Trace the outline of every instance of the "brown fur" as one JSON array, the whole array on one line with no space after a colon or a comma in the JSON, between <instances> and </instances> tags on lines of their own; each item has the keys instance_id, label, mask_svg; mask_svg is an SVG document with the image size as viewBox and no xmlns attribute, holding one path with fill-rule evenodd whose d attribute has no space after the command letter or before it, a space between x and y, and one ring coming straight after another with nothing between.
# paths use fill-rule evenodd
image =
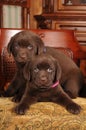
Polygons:
<instances>
[{"instance_id":1,"label":"brown fur","mask_svg":"<svg viewBox=\"0 0 86 130\"><path fill-rule=\"evenodd\" d=\"M41 55L34 57L31 61L31 62L26 64L24 68L24 76L27 81L27 86L24 94L20 102L15 108L15 112L18 114L25 114L26 111L28 107L32 104L39 101L51 101L57 103L58 103L63 106L70 112L74 114L76 114L80 113L81 107L77 104L72 101L72 100L63 89L60 84L59 84L54 87L51 86L55 83L57 82L55 81L60 81L61 83L61 68L59 62L51 56L46 54L41 54ZM73 78L72 80L72 85L73 83Z\"/></svg>"},{"instance_id":2,"label":"brown fur","mask_svg":"<svg viewBox=\"0 0 86 130\"><path fill-rule=\"evenodd\" d=\"M14 58L17 66L17 71L15 76L4 95L7 96L14 96L13 101L18 102L20 101L26 87L26 81L23 75L23 69L27 61L30 63L30 62L34 55L38 55L42 53L46 53L53 56L59 63L62 71L61 79L60 83L63 87L65 91L70 97L74 98L78 96L81 89L82 89L83 85L83 80L84 78L80 70L72 60L67 56L60 51L49 47L45 47L43 42L40 37L32 32L28 31L23 31L18 33L12 37L8 44L8 52L13 55Z\"/></svg>"},{"instance_id":3,"label":"brown fur","mask_svg":"<svg viewBox=\"0 0 86 130\"><path fill-rule=\"evenodd\" d=\"M6 96L11 97L9 96L14 96L13 99L14 102L19 102L26 86L26 82L23 76L23 68L27 61L30 61L34 55L37 55L41 53L42 52L43 52L44 43L42 41L36 34L29 31L24 31L20 32L14 35L10 40L7 47L9 54L13 53L12 54L13 56L17 66L17 71L12 81L8 87L7 91L5 91L3 95Z\"/></svg>"}]
</instances>

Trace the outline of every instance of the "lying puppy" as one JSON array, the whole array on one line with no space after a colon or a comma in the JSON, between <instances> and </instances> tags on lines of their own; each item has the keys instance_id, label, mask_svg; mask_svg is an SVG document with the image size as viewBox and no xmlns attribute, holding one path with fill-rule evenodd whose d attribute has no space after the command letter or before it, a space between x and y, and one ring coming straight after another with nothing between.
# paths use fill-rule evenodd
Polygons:
<instances>
[{"instance_id":1,"label":"lying puppy","mask_svg":"<svg viewBox=\"0 0 86 130\"><path fill-rule=\"evenodd\" d=\"M60 51L59 50L48 47L45 47L43 42L39 36L30 31L23 31L14 35L11 39L9 43L7 48L9 53L13 55L14 58L17 66L17 71L15 76L8 88L4 95L7 96L14 96L13 101L18 102L20 101L26 87L26 82L23 75L23 69L27 61L30 63L31 60L34 55L39 55L41 53L45 53L53 56L58 61L61 67L62 71L61 81L60 82L61 86L64 86L65 91L70 97L75 98L79 95L80 92L83 87L84 80L83 82L83 80L84 78L78 67L76 65L71 59Z\"/></svg>"},{"instance_id":2,"label":"lying puppy","mask_svg":"<svg viewBox=\"0 0 86 130\"><path fill-rule=\"evenodd\" d=\"M78 104L74 103L70 97L67 94L64 89L64 84L62 89L62 86L60 85L61 79L61 74L62 72L61 67L59 63L56 59L49 55L45 54L41 54L41 55L34 57L31 62L26 64L24 68L24 76L27 81L27 86L24 94L19 104L14 109L17 114L25 114L26 111L31 104L42 101L51 101L57 103L58 103L63 106L71 113L75 114L79 114L81 109L81 108ZM75 79L71 77L72 85L75 84ZM70 73L66 74L68 75L70 79ZM76 70L77 72L78 74L78 70ZM70 84L69 87L70 89Z\"/></svg>"}]
</instances>

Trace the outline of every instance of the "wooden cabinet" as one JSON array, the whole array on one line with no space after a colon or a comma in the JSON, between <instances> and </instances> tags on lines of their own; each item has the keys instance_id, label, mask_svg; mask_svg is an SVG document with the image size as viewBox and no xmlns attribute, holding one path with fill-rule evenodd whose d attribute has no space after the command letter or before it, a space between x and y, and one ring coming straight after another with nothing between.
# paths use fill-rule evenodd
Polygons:
<instances>
[{"instance_id":1,"label":"wooden cabinet","mask_svg":"<svg viewBox=\"0 0 86 130\"><path fill-rule=\"evenodd\" d=\"M75 34L80 44L86 46L86 0L42 0L43 4L42 5L42 13L40 15L36 15L34 16L37 21L37 28L39 28L46 29L44 28L51 29L68 29L75 30Z\"/></svg>"},{"instance_id":2,"label":"wooden cabinet","mask_svg":"<svg viewBox=\"0 0 86 130\"><path fill-rule=\"evenodd\" d=\"M86 52L86 0L42 0L43 3L42 8L42 12L39 16L38 14L34 16L37 22L37 28L39 28L46 29L44 28L51 29L65 29L74 30L75 32L76 37L79 42L81 46L81 48L83 48ZM84 61L81 61L81 67L86 77L86 61L82 60Z\"/></svg>"},{"instance_id":3,"label":"wooden cabinet","mask_svg":"<svg viewBox=\"0 0 86 130\"><path fill-rule=\"evenodd\" d=\"M38 25L37 23L37 28L41 28L56 29L70 29L75 30L75 33L80 44L82 45L82 44L86 45L86 0L42 0L43 3L42 12L40 15L35 15L35 20L36 18Z\"/></svg>"},{"instance_id":4,"label":"wooden cabinet","mask_svg":"<svg viewBox=\"0 0 86 130\"><path fill-rule=\"evenodd\" d=\"M86 5L85 7L86 1L86 0L58 0L58 9L61 10L69 10L67 11L72 10L72 11L75 10L79 10L77 11L81 10L79 11L83 10L86 10Z\"/></svg>"}]
</instances>

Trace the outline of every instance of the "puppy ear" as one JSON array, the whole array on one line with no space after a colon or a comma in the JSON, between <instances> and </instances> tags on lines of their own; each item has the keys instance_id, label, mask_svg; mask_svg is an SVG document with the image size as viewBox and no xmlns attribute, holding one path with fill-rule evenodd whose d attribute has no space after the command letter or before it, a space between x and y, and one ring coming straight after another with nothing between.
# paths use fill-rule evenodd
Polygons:
<instances>
[{"instance_id":1,"label":"puppy ear","mask_svg":"<svg viewBox=\"0 0 86 130\"><path fill-rule=\"evenodd\" d=\"M25 79L29 81L30 81L30 66L31 66L29 62L28 61L24 67L23 72L23 74Z\"/></svg>"},{"instance_id":2,"label":"puppy ear","mask_svg":"<svg viewBox=\"0 0 86 130\"><path fill-rule=\"evenodd\" d=\"M7 50L10 55L12 51L12 47L14 39L13 37L12 37L9 42L7 46Z\"/></svg>"},{"instance_id":3,"label":"puppy ear","mask_svg":"<svg viewBox=\"0 0 86 130\"><path fill-rule=\"evenodd\" d=\"M45 49L44 44L44 43L40 37L38 37L36 38L37 48L37 54L40 54L44 52L44 47Z\"/></svg>"},{"instance_id":4,"label":"puppy ear","mask_svg":"<svg viewBox=\"0 0 86 130\"><path fill-rule=\"evenodd\" d=\"M58 81L61 77L61 73L62 73L60 65L58 61L56 59L55 61L55 79L53 80Z\"/></svg>"}]
</instances>

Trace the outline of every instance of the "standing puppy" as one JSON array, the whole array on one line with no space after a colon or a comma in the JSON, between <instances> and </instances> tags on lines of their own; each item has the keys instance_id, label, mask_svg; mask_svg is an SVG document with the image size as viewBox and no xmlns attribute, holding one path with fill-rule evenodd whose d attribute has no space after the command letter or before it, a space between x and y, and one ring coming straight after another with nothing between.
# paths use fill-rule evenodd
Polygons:
<instances>
[{"instance_id":1,"label":"standing puppy","mask_svg":"<svg viewBox=\"0 0 86 130\"><path fill-rule=\"evenodd\" d=\"M33 58L30 63L27 63L24 68L24 76L27 82L27 86L24 94L20 102L15 108L15 112L18 114L25 114L26 111L31 104L42 101L49 101L53 102L58 103L63 106L70 112L74 114L76 114L80 113L81 107L77 104L72 101L72 100L65 91L64 89L64 85L63 87L60 85L62 72L61 67L59 63L56 59L51 56L47 54L42 54ZM71 78L72 82L73 85L75 82L73 78ZM78 73L78 70L75 71ZM70 84L69 87L70 89Z\"/></svg>"}]
</instances>

